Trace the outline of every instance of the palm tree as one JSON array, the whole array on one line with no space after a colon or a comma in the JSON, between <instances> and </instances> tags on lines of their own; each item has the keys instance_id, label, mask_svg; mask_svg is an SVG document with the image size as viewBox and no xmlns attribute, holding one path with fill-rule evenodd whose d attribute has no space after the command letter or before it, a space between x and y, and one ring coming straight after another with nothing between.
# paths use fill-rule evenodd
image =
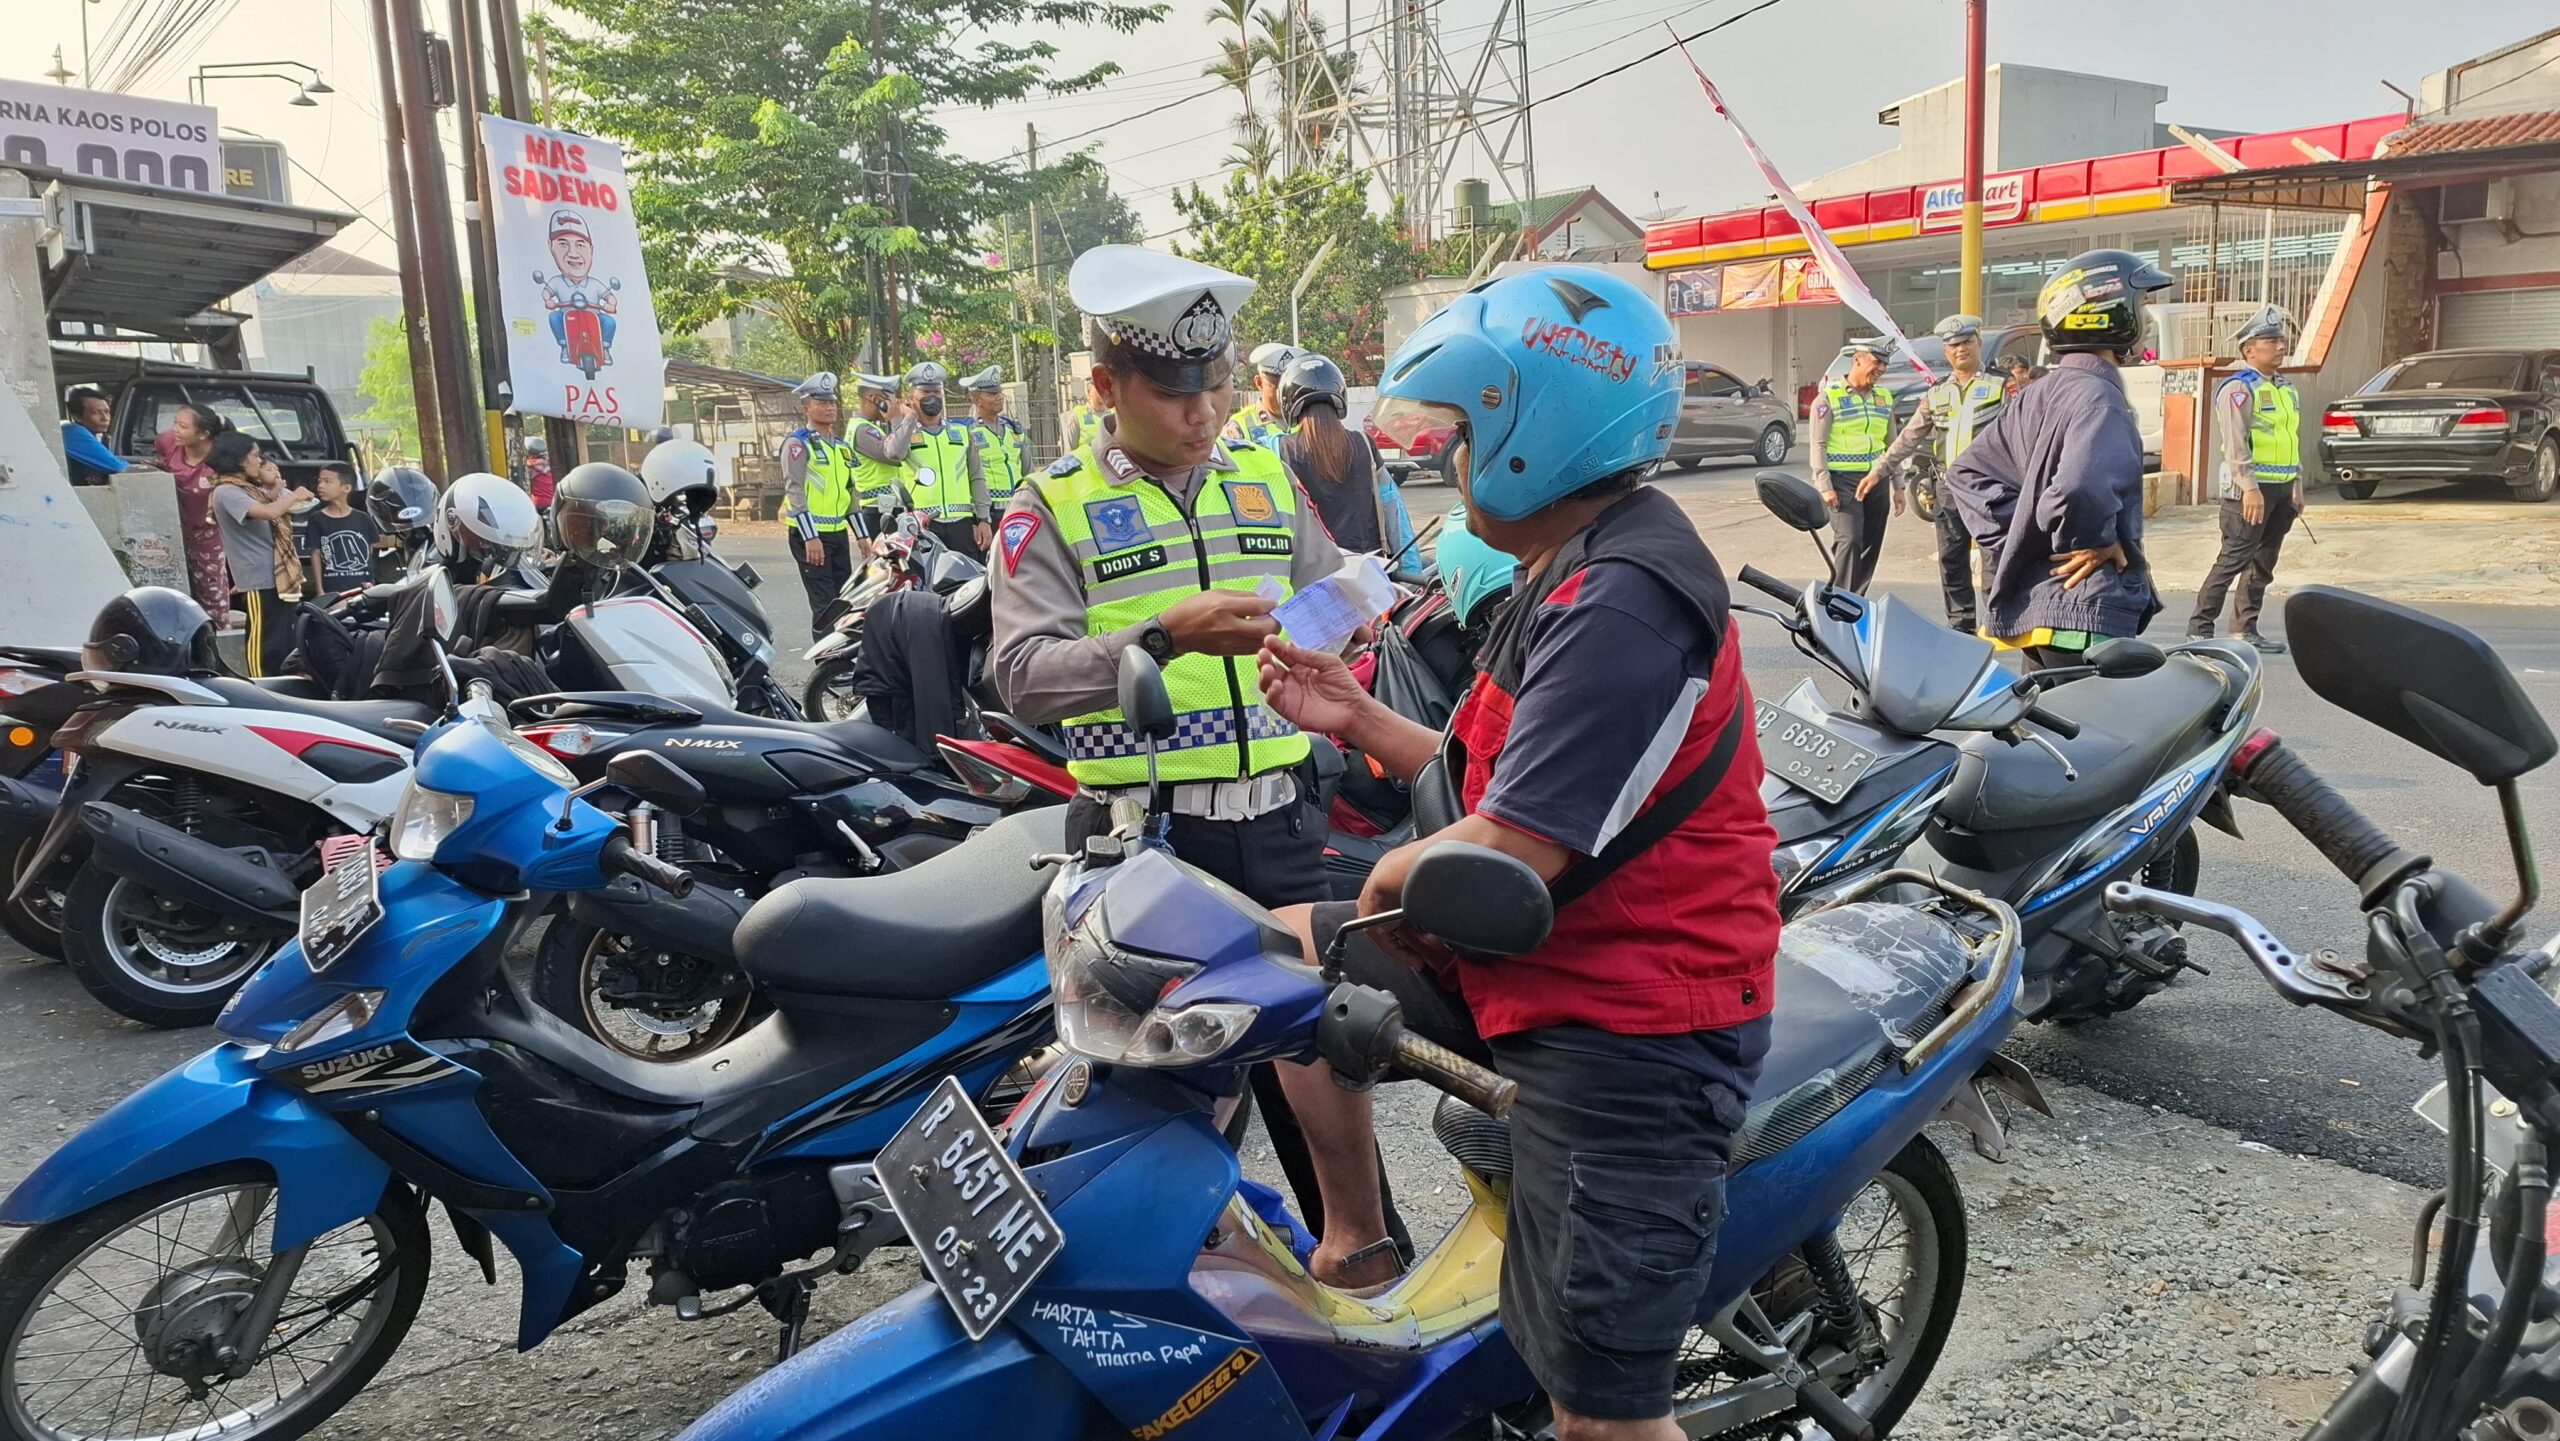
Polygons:
<instances>
[{"instance_id":1,"label":"palm tree","mask_svg":"<svg viewBox=\"0 0 2560 1441\"><path fill-rule=\"evenodd\" d=\"M1204 67L1203 73L1224 83L1238 92L1243 104L1245 122L1253 121L1252 83L1263 57L1255 43L1252 31L1252 0L1213 0L1208 17L1213 25L1234 27L1235 39L1221 41L1221 58Z\"/></svg>"},{"instance_id":2,"label":"palm tree","mask_svg":"<svg viewBox=\"0 0 2560 1441\"><path fill-rule=\"evenodd\" d=\"M1247 133L1241 134L1235 149L1228 154L1225 163L1246 173L1257 188L1267 187L1271 183L1277 156L1277 148L1271 134L1266 128L1256 125Z\"/></svg>"}]
</instances>

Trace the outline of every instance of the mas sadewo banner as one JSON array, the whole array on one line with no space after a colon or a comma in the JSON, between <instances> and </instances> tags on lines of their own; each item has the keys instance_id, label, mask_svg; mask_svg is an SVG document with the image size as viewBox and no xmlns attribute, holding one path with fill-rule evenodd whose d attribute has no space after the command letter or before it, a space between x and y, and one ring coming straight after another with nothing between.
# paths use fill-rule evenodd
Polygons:
<instances>
[{"instance_id":1,"label":"mas sadewo banner","mask_svg":"<svg viewBox=\"0 0 2560 1441\"><path fill-rule=\"evenodd\" d=\"M485 200L498 258L500 304L507 328L510 382L517 411L636 430L660 424L666 365L619 146L610 142L491 116L481 117L489 186Z\"/></svg>"}]
</instances>

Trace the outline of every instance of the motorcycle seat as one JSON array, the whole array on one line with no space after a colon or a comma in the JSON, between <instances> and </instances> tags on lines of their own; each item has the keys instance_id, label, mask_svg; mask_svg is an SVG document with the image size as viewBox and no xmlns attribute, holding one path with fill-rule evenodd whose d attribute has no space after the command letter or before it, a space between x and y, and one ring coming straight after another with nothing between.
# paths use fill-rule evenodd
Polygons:
<instances>
[{"instance_id":1,"label":"motorcycle seat","mask_svg":"<svg viewBox=\"0 0 2560 1441\"><path fill-rule=\"evenodd\" d=\"M984 711L980 717L993 738L1019 745L1057 766L1065 767L1070 759L1067 749L1052 729L1025 723L1003 712Z\"/></svg>"},{"instance_id":2,"label":"motorcycle seat","mask_svg":"<svg viewBox=\"0 0 2560 1441\"><path fill-rule=\"evenodd\" d=\"M1032 857L1063 851L1066 807L1050 806L1013 814L953 849L906 870L863 878L800 878L777 889L752 905L735 934L741 968L789 1009L790 993L900 1000L941 1000L970 989L1035 955L1042 949L1041 902L1052 876L1031 866Z\"/></svg>"},{"instance_id":3,"label":"motorcycle seat","mask_svg":"<svg viewBox=\"0 0 2560 1441\"><path fill-rule=\"evenodd\" d=\"M213 676L200 682L233 707L287 712L332 721L397 743L404 750L411 748L419 737L408 723L432 725L442 716L439 708L426 704L392 700L335 700L313 699L268 689L255 681Z\"/></svg>"},{"instance_id":4,"label":"motorcycle seat","mask_svg":"<svg viewBox=\"0 0 2560 1441\"><path fill-rule=\"evenodd\" d=\"M2040 732L2068 757L2079 778L2071 781L2049 753L2034 744L2011 745L1989 734L1976 734L1963 742L1956 777L1938 814L1954 824L1975 832L2034 829L2094 819L2135 799L2174 759L2188 752L2221 712L2232 683L2217 654L2214 662L2181 652L2150 675L2129 679L2085 678L2053 688L2040 699L2041 708L2078 724L2080 735L2067 740L2049 731Z\"/></svg>"},{"instance_id":5,"label":"motorcycle seat","mask_svg":"<svg viewBox=\"0 0 2560 1441\"><path fill-rule=\"evenodd\" d=\"M81 648L14 644L0 644L0 660L12 660L31 666L68 672L86 669Z\"/></svg>"},{"instance_id":6,"label":"motorcycle seat","mask_svg":"<svg viewBox=\"0 0 2560 1441\"><path fill-rule=\"evenodd\" d=\"M862 718L833 721L801 721L749 715L706 701L695 701L706 724L797 731L814 736L876 772L906 774L932 767L934 759L895 732Z\"/></svg>"}]
</instances>

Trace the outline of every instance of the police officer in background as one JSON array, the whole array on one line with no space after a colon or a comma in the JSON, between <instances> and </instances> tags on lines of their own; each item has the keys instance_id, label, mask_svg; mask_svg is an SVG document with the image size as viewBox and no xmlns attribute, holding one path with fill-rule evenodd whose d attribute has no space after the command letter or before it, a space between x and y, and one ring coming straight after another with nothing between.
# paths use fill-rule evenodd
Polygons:
<instances>
[{"instance_id":1,"label":"police officer in background","mask_svg":"<svg viewBox=\"0 0 2560 1441\"><path fill-rule=\"evenodd\" d=\"M1157 771L1171 789L1170 841L1177 855L1269 907L1329 898L1323 851L1327 825L1300 773L1310 760L1309 739L1262 700L1255 654L1279 629L1271 614L1279 600L1335 572L1343 558L1271 449L1219 439L1232 392L1231 322L1256 282L1200 263L1128 244L1088 249L1070 268L1070 298L1087 319L1094 397L1110 412L1078 448L1026 481L997 525L990 672L1011 714L1036 725L1060 721L1078 791L1067 812L1067 851L1110 829L1109 800L1145 787L1149 763L1115 700L1119 656L1134 646L1159 662L1178 722L1175 737L1158 751ZM1254 1088L1301 1203L1320 1205L1293 1118L1266 1068L1256 1068Z\"/></svg>"},{"instance_id":2,"label":"police officer in background","mask_svg":"<svg viewBox=\"0 0 2560 1441\"><path fill-rule=\"evenodd\" d=\"M1000 367L992 365L964 381L973 413L954 422L975 431L990 505L999 512L1007 506L1028 469L1027 428L1004 411L1003 379Z\"/></svg>"},{"instance_id":3,"label":"police officer in background","mask_svg":"<svg viewBox=\"0 0 2560 1441\"><path fill-rule=\"evenodd\" d=\"M1096 437L1100 421L1108 412L1108 406L1093 395L1088 385L1087 393L1068 409L1062 423L1063 433L1061 455L1072 454L1082 445Z\"/></svg>"},{"instance_id":4,"label":"police officer in background","mask_svg":"<svg viewBox=\"0 0 2560 1441\"><path fill-rule=\"evenodd\" d=\"M1853 340L1840 352L1851 361L1845 377L1826 381L1814 399L1808 420L1816 488L1835 511L1835 583L1863 594L1878 567L1886 526L1888 504L1898 511L1904 499L1898 490L1885 485L1878 461L1886 448L1894 409L1893 395L1878 382L1890 355L1890 341L1868 337Z\"/></svg>"},{"instance_id":5,"label":"police officer in background","mask_svg":"<svg viewBox=\"0 0 2560 1441\"><path fill-rule=\"evenodd\" d=\"M1280 395L1281 378L1301 352L1292 346L1270 341L1252 350L1249 363L1254 392L1230 419L1225 435L1229 441L1247 441L1262 447L1276 449L1279 439L1294 429L1286 418Z\"/></svg>"},{"instance_id":6,"label":"police officer in background","mask_svg":"<svg viewBox=\"0 0 2560 1441\"><path fill-rule=\"evenodd\" d=\"M836 374L821 371L806 378L793 392L800 402L804 423L785 439L781 456L784 490L782 510L797 543L793 555L814 617L833 601L849 579L852 567L849 530L855 505L855 453L840 436L841 411ZM813 625L813 638L823 638L824 632Z\"/></svg>"},{"instance_id":7,"label":"police officer in background","mask_svg":"<svg viewBox=\"0 0 2560 1441\"><path fill-rule=\"evenodd\" d=\"M897 398L901 380L896 376L857 374L858 395L863 417L853 429L850 439L857 461L854 478L857 527L866 539L885 533L897 511L907 506L906 486L909 450L918 424L910 408Z\"/></svg>"},{"instance_id":8,"label":"police officer in background","mask_svg":"<svg viewBox=\"0 0 2560 1441\"><path fill-rule=\"evenodd\" d=\"M905 489L916 515L942 544L983 562L990 534L987 485L974 430L946 415L947 370L929 359L914 366L906 376L915 426L906 455Z\"/></svg>"},{"instance_id":9,"label":"police officer in background","mask_svg":"<svg viewBox=\"0 0 2560 1441\"><path fill-rule=\"evenodd\" d=\"M2238 581L2232 609L2241 638L2263 653L2283 653L2287 646L2259 632L2261 608L2285 539L2306 501L2300 479L2300 409L2298 393L2279 369L2292 341L2293 323L2282 308L2268 304L2234 336L2244 366L2215 391L2212 422L2223 441L2219 483L2221 550L2199 590L2187 631L2188 637L2211 637L2227 594Z\"/></svg>"},{"instance_id":10,"label":"police officer in background","mask_svg":"<svg viewBox=\"0 0 2560 1441\"><path fill-rule=\"evenodd\" d=\"M1934 436L1942 467L1951 467L2005 400L2008 390L2002 381L1983 372L1980 334L1983 324L1979 317L1960 313L1943 319L1932 332L1941 342L1950 374L1927 389L1917 410L1874 468L1876 473L1890 475L1905 456ZM1942 499L1935 522L1938 559L1948 625L1970 634L1977 626L1970 539L1954 507ZM1901 510L1901 493L1896 494L1896 511Z\"/></svg>"}]
</instances>

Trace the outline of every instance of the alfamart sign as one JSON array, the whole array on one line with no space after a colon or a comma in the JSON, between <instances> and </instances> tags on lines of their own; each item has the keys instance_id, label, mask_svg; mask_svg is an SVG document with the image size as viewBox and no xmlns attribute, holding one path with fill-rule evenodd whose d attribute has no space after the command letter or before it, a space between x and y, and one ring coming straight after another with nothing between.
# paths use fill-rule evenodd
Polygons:
<instances>
[{"instance_id":1,"label":"alfamart sign","mask_svg":"<svg viewBox=\"0 0 2560 1441\"><path fill-rule=\"evenodd\" d=\"M46 168L98 179L212 194L223 192L224 164L214 108L21 80L0 79L0 165Z\"/></svg>"}]
</instances>

